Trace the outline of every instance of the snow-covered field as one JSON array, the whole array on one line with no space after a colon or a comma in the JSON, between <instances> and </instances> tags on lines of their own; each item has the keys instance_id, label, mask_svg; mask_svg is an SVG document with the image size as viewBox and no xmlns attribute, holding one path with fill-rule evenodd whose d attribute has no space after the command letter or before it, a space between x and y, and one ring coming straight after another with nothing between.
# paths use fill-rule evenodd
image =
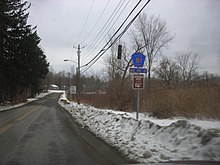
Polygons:
<instances>
[{"instance_id":1,"label":"snow-covered field","mask_svg":"<svg viewBox=\"0 0 220 165\"><path fill-rule=\"evenodd\" d=\"M140 120L135 120L135 113L129 113L103 109L98 109L91 106L79 105L73 102L65 105L63 101L59 101L59 104L69 112L82 127L87 129L92 132L97 136L120 151L123 155L129 159L144 163L151 162L157 162L173 160L216 160L220 161L220 121L204 121L193 119L192 120L181 118L160 120L155 118L149 117L145 114L140 114ZM60 100L65 100L65 94L62 95Z\"/></svg>"}]
</instances>

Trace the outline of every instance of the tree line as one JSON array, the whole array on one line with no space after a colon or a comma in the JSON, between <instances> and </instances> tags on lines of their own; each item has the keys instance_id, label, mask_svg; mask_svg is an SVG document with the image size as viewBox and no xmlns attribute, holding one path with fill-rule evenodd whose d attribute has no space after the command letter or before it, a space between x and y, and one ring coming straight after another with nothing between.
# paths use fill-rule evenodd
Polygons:
<instances>
[{"instance_id":1,"label":"tree line","mask_svg":"<svg viewBox=\"0 0 220 165\"><path fill-rule=\"evenodd\" d=\"M35 95L40 89L41 82L48 72L48 68L49 64L46 59L46 56L43 51L39 44L41 40L37 33L37 26L33 27L27 23L28 17L29 15L28 10L31 5L27 1L17 0L1 0L0 3L0 68L0 102L3 103L6 101L10 101L12 102L18 99L25 99L28 95L31 96Z\"/></svg>"},{"instance_id":2,"label":"tree line","mask_svg":"<svg viewBox=\"0 0 220 165\"><path fill-rule=\"evenodd\" d=\"M71 72L62 71L56 72L53 68L52 66L51 66L47 75L42 83L47 91L52 83L53 84L58 85L59 89L69 91L70 86L77 86L77 77L74 68L71 68ZM83 92L90 93L95 93L101 90L103 90L102 91L106 89L107 83L101 76L100 74L95 74L95 73L90 76L86 75L81 75L80 78L80 89L83 94Z\"/></svg>"}]
</instances>

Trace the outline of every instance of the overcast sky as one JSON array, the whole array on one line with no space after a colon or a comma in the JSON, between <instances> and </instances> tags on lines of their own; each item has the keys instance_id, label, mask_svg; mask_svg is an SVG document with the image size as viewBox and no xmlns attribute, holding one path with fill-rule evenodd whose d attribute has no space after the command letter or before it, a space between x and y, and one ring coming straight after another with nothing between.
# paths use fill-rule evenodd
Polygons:
<instances>
[{"instance_id":1,"label":"overcast sky","mask_svg":"<svg viewBox=\"0 0 220 165\"><path fill-rule=\"evenodd\" d=\"M121 3L125 0L27 0L32 4L30 9L29 24L34 26L37 25L38 33L42 40L41 45L47 56L48 60L55 70L59 71L63 70L70 71L70 67L73 63L64 62L64 59L71 59L77 61L76 49L72 47L81 44L86 47L82 51L82 56L81 63L84 64L87 62L104 46L106 39L103 40L91 54L89 51L92 43L97 39L98 35L115 8L121 4L121 8L118 13L120 13L125 6L126 8L113 26L113 21L108 27L114 27L111 29L107 29L103 36L108 32L118 28L121 23L136 4L138 0L126 0L124 4ZM176 51L192 51L198 53L201 59L202 71L207 71L220 74L220 0L151 0L150 4L145 8L144 12L158 16L158 15L167 22L167 27L171 34L175 34L175 38L170 46L169 50L163 53L168 56L173 57ZM94 66L91 70L100 70L103 65L103 61L101 58ZM143 0L142 7L146 0ZM123 39L127 39L127 37L123 37ZM102 57L106 57L107 54Z\"/></svg>"}]
</instances>

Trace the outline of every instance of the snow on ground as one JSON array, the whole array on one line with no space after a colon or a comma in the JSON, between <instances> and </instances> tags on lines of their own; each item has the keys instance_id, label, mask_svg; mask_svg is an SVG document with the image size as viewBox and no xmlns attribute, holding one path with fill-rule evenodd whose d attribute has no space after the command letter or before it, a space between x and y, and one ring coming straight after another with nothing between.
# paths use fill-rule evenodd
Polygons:
<instances>
[{"instance_id":1,"label":"snow on ground","mask_svg":"<svg viewBox=\"0 0 220 165\"><path fill-rule=\"evenodd\" d=\"M161 126L168 126L180 120L186 120L191 124L193 124L201 127L205 129L215 128L220 129L220 121L210 120L211 121L206 120L192 119L187 119L183 117L179 117L164 119L158 119L153 117L149 117L147 114L143 113L141 113L139 117L142 120L148 120L152 122ZM128 113L129 116L134 118L136 117L136 113Z\"/></svg>"},{"instance_id":2,"label":"snow on ground","mask_svg":"<svg viewBox=\"0 0 220 165\"><path fill-rule=\"evenodd\" d=\"M18 107L22 106L28 103L39 99L44 97L49 94L54 93L63 93L66 91L60 90L50 90L46 93L41 93L34 98L31 98L27 99L27 102L21 103L15 105L11 105L9 104L10 105L0 106L0 111L3 111Z\"/></svg>"},{"instance_id":3,"label":"snow on ground","mask_svg":"<svg viewBox=\"0 0 220 165\"><path fill-rule=\"evenodd\" d=\"M163 120L150 117L144 114L140 114L140 120L135 120L135 113L120 112L111 110L99 109L93 107L75 103L73 102L64 103L63 101L59 101L59 104L67 110L78 123L84 127L109 144L120 151L127 159L135 160L142 163L155 162L174 160L220 160L220 121L214 121L216 122L208 121L190 120L182 119L165 119ZM65 94L63 94L60 100L65 99Z\"/></svg>"}]
</instances>

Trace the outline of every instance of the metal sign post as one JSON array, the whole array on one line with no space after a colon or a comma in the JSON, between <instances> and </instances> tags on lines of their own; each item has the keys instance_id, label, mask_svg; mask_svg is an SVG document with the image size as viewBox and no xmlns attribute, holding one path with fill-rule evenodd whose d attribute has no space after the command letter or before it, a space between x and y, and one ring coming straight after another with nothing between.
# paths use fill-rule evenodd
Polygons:
<instances>
[{"instance_id":1,"label":"metal sign post","mask_svg":"<svg viewBox=\"0 0 220 165\"><path fill-rule=\"evenodd\" d=\"M137 102L136 109L137 107L136 113L136 117L137 121L139 119L140 105L140 90L143 90L144 88L144 75L142 74L134 74L133 77L133 86L132 84L133 89L137 90Z\"/></svg>"},{"instance_id":2,"label":"metal sign post","mask_svg":"<svg viewBox=\"0 0 220 165\"><path fill-rule=\"evenodd\" d=\"M133 83L132 85L133 89L137 90L137 102L136 117L137 121L139 119L140 105L140 90L143 90L144 88L144 74L140 74L142 73L146 73L147 71L147 69L145 68L141 68L143 67L146 56L140 53L136 53L132 55L132 60L135 68L130 68L130 73L135 73L137 74L133 74Z\"/></svg>"},{"instance_id":3,"label":"metal sign post","mask_svg":"<svg viewBox=\"0 0 220 165\"><path fill-rule=\"evenodd\" d=\"M137 90L137 104L136 117L137 121L139 119L140 105L140 90Z\"/></svg>"}]
</instances>

